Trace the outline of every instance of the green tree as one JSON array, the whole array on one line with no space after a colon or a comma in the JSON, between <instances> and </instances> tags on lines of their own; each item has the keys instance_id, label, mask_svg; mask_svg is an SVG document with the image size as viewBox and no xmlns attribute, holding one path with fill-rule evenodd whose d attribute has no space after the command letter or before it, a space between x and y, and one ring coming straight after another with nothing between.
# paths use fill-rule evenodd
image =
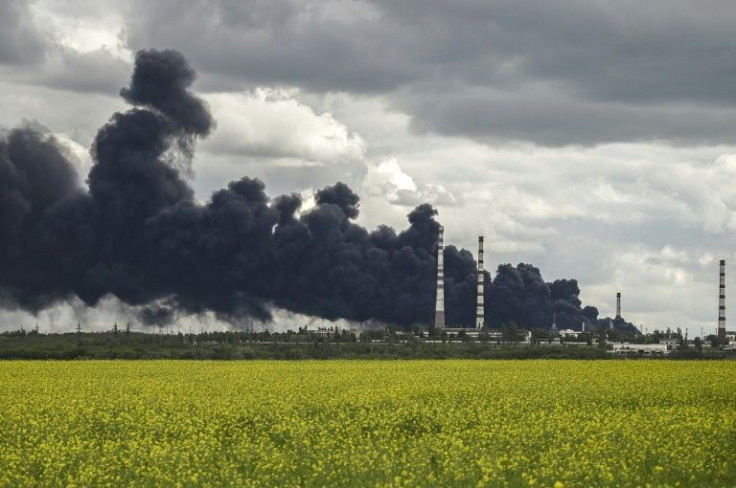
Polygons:
<instances>
[{"instance_id":1,"label":"green tree","mask_svg":"<svg viewBox=\"0 0 736 488\"><path fill-rule=\"evenodd\" d=\"M516 344L521 340L521 332L517 324L513 320L502 327L502 339L506 342L510 342Z\"/></svg>"},{"instance_id":2,"label":"green tree","mask_svg":"<svg viewBox=\"0 0 736 488\"><path fill-rule=\"evenodd\" d=\"M608 335L608 331L607 328L603 327L598 327L595 331L594 333L596 342L600 345L602 346L606 344L606 340Z\"/></svg>"},{"instance_id":3,"label":"green tree","mask_svg":"<svg viewBox=\"0 0 736 488\"><path fill-rule=\"evenodd\" d=\"M550 338L550 335L548 331L542 328L536 328L532 330L532 338L535 343L547 342Z\"/></svg>"}]
</instances>

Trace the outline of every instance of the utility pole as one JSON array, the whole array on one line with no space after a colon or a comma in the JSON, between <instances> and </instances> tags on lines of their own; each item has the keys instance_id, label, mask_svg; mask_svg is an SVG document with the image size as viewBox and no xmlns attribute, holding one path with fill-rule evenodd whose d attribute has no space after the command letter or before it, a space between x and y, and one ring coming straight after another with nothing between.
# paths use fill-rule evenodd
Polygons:
<instances>
[{"instance_id":1,"label":"utility pole","mask_svg":"<svg viewBox=\"0 0 736 488\"><path fill-rule=\"evenodd\" d=\"M81 323L82 322L78 321L76 329L77 337L77 346L80 347L81 347L82 342L81 339Z\"/></svg>"}]
</instances>

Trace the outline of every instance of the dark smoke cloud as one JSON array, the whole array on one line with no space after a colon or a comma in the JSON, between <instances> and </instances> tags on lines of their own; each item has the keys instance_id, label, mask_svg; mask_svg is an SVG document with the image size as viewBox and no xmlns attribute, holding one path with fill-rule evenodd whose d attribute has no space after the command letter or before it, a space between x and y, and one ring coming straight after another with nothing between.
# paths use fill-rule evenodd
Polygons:
<instances>
[{"instance_id":1,"label":"dark smoke cloud","mask_svg":"<svg viewBox=\"0 0 736 488\"><path fill-rule=\"evenodd\" d=\"M60 263L66 256L61 257L55 243L57 224L56 216L61 209L74 206L79 190L76 174L74 169L53 137L29 126L10 131L4 139L0 139L0 267L2 274L2 299L5 306L18 306L32 310L41 308L53 301L67 296L70 292L69 284L59 279L58 272L64 268ZM67 222L70 227L77 226L74 220ZM70 250L69 257L74 258L74 251Z\"/></svg>"},{"instance_id":2,"label":"dark smoke cloud","mask_svg":"<svg viewBox=\"0 0 736 488\"><path fill-rule=\"evenodd\" d=\"M359 213L358 207L359 199L358 195L353 192L348 186L340 182L335 185L318 191L315 193L315 201L319 204L332 204L337 205L346 217L353 219L357 217Z\"/></svg>"},{"instance_id":3,"label":"dark smoke cloud","mask_svg":"<svg viewBox=\"0 0 736 488\"><path fill-rule=\"evenodd\" d=\"M579 298L580 290L576 280L557 280L552 283L544 282L539 269L531 265L522 263L514 267L509 264L499 266L495 277L490 284L486 275L487 284L484 298L486 306L486 323L492 327L500 327L506 323L514 322L527 329L541 328L548 329L554 321L558 329L568 329L581 330L583 323L587 330L596 325L598 310L594 307L581 308L582 304Z\"/></svg>"},{"instance_id":4,"label":"dark smoke cloud","mask_svg":"<svg viewBox=\"0 0 736 488\"><path fill-rule=\"evenodd\" d=\"M189 93L187 89L195 79L196 74L179 52L171 50L159 51L138 51L135 61L135 67L130 86L120 91L121 96L132 105L148 107L154 109L167 116L169 122L176 124L186 134L207 135L213 126L213 121L203 101Z\"/></svg>"},{"instance_id":5,"label":"dark smoke cloud","mask_svg":"<svg viewBox=\"0 0 736 488\"><path fill-rule=\"evenodd\" d=\"M409 228L399 233L384 225L370 232L353 222L359 212L359 197L342 182L315 192L315 207L302 213L300 196L294 194L268 198L262 181L245 177L214 193L207 205L198 204L178 168L190 157L194 142L212 131L213 122L204 103L187 90L196 75L179 52L139 51L130 84L120 94L135 108L116 114L98 132L91 151L95 162L88 176L88 192L79 187L74 170L52 137L28 128L12 130L0 143L0 293L5 307L19 307L33 312L76 296L92 307L108 294L140 309L140 319L148 325L167 325L180 313L214 312L220 318L235 323L244 316L268 320L270 306L329 319L380 320L405 325L431 322L434 308L437 237L436 209L421 204L408 215ZM560 325L575 327L597 316L597 310L580 309L579 288L574 280L546 284L535 267L503 265L487 288L487 318L495 326L512 321L527 327L548 326L555 310ZM454 325L473 325L475 305L475 262L470 252L450 246L445 249L447 320Z\"/></svg>"}]
</instances>

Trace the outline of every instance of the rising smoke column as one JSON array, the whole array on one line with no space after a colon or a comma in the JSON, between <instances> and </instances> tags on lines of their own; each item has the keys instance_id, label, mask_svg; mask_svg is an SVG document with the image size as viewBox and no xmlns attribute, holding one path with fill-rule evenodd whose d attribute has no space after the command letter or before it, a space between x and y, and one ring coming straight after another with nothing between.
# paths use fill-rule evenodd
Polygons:
<instances>
[{"instance_id":1,"label":"rising smoke column","mask_svg":"<svg viewBox=\"0 0 736 488\"><path fill-rule=\"evenodd\" d=\"M263 182L245 177L214 193L205 205L198 204L181 172L187 172L197 138L206 137L215 125L204 102L188 91L196 75L179 52L150 50L137 52L133 76L121 95L134 108L114 115L99 131L92 146L93 166L88 177L88 190L79 185L72 165L52 136L30 127L15 129L0 139L0 298L4 307L19 307L34 312L76 296L92 307L105 295L113 295L128 304L140 307L140 320L150 324L171 323L178 312L195 313L210 311L233 323L246 316L268 320L270 306L329 319L378 320L406 326L432 321L438 227L435 209L424 203L408 213L409 227L399 233L383 225L371 232L354 223L359 214L359 197L342 182L315 192L315 207L304 212L297 194L268 198ZM492 284L486 272L486 317L497 322L515 321L520 325L543 323L551 314L552 294L533 266L501 267ZM475 313L476 265L470 252L449 245L445 250L447 324L473 326Z\"/></svg>"},{"instance_id":2,"label":"rising smoke column","mask_svg":"<svg viewBox=\"0 0 736 488\"><path fill-rule=\"evenodd\" d=\"M180 54L174 51L142 51L137 54L135 70L129 86L120 93L131 104L143 107L115 114L96 136L92 150L95 163L88 177L89 192L84 192L77 183L73 168L53 139L29 128L13 130L0 147L0 171L3 183L0 187L0 213L5 224L0 232L3 272L0 282L6 303L35 311L75 294L91 306L109 292L132 305L145 304L165 294L149 276L151 254L144 231L146 221L174 204L191 200L193 193L176 169L169 164L174 159L185 166L196 137L206 135L212 127L212 119L201 101L185 90L194 80L194 73Z\"/></svg>"},{"instance_id":3,"label":"rising smoke column","mask_svg":"<svg viewBox=\"0 0 736 488\"><path fill-rule=\"evenodd\" d=\"M144 304L163 292L149 275L152 265L150 249L144 230L147 220L175 205L193 200L193 192L175 168L168 164L168 158L177 157L177 161L186 163L196 137L206 136L212 128L213 122L203 102L185 90L194 81L194 73L180 53L173 51L140 51L136 57L135 69L129 86L121 91L121 96L130 103L139 107L124 113L116 113L108 124L99 131L93 145L93 155L96 162L89 174L90 197L97 212L105 218L98 223L99 261L87 274L97 287L87 299L95 301L108 292L131 304Z\"/></svg>"}]
</instances>

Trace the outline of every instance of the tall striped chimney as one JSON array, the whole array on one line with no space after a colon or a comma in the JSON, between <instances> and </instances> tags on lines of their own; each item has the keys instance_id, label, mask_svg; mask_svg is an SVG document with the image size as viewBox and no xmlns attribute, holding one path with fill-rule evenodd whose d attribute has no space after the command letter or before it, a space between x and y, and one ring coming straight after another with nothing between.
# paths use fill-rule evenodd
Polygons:
<instances>
[{"instance_id":1,"label":"tall striped chimney","mask_svg":"<svg viewBox=\"0 0 736 488\"><path fill-rule=\"evenodd\" d=\"M725 260L720 260L720 273L719 296L719 306L718 329L718 337L725 340L726 334L725 297Z\"/></svg>"},{"instance_id":2,"label":"tall striped chimney","mask_svg":"<svg viewBox=\"0 0 736 488\"><path fill-rule=\"evenodd\" d=\"M478 257L477 264L478 262L477 279L477 299L476 322L476 329L480 329L485 325L484 318L484 251L483 249L484 237L479 235L478 240Z\"/></svg>"},{"instance_id":3,"label":"tall striped chimney","mask_svg":"<svg viewBox=\"0 0 736 488\"><path fill-rule=\"evenodd\" d=\"M621 319L621 293L617 291L616 298L616 319Z\"/></svg>"},{"instance_id":4,"label":"tall striped chimney","mask_svg":"<svg viewBox=\"0 0 736 488\"><path fill-rule=\"evenodd\" d=\"M444 287L443 252L444 252L443 235L444 228L440 225L439 229L439 233L437 257L437 282L436 303L434 324L435 328L445 328Z\"/></svg>"}]
</instances>

